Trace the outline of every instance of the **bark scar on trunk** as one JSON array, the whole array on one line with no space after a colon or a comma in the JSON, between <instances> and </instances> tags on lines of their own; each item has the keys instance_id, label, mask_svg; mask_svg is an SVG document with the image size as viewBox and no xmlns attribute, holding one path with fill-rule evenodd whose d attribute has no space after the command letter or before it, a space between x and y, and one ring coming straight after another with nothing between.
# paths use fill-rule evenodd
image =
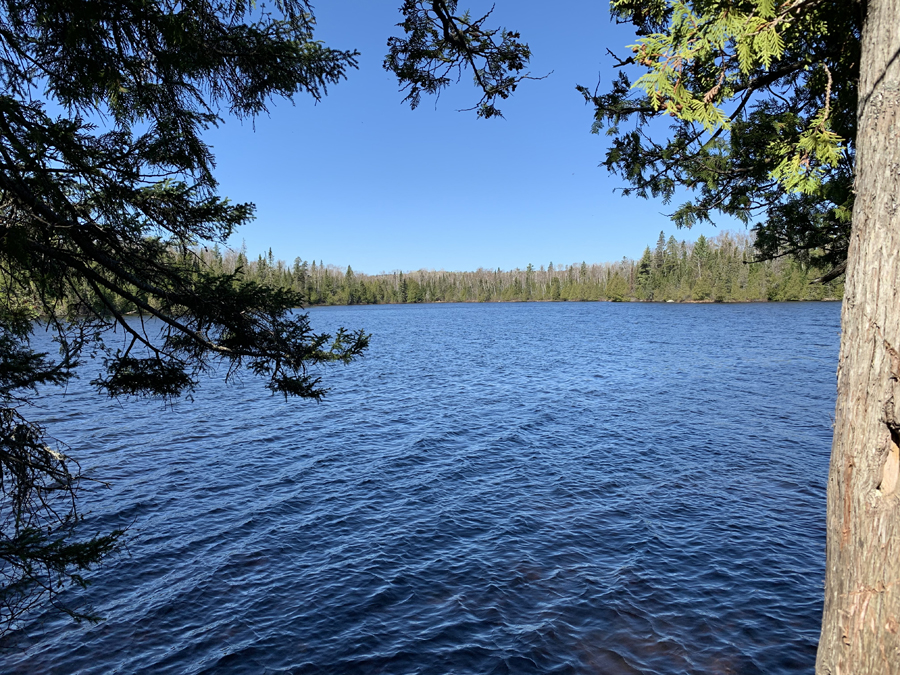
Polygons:
<instances>
[{"instance_id":1,"label":"bark scar on trunk","mask_svg":"<svg viewBox=\"0 0 900 675\"><path fill-rule=\"evenodd\" d=\"M894 493L900 481L900 422L897 411L895 395L897 382L900 381L900 354L881 332L884 347L888 354L891 362L887 396L883 411L883 418L889 432L888 449L887 457L883 467L882 477L876 489L877 493L882 496L888 496Z\"/></svg>"},{"instance_id":2,"label":"bark scar on trunk","mask_svg":"<svg viewBox=\"0 0 900 675\"><path fill-rule=\"evenodd\" d=\"M890 432L889 449L888 456L883 468L883 472L881 481L876 489L883 496L888 496L894 493L900 480L900 431L896 424L888 423L888 428ZM889 403L893 404L892 399Z\"/></svg>"},{"instance_id":3,"label":"bark scar on trunk","mask_svg":"<svg viewBox=\"0 0 900 675\"><path fill-rule=\"evenodd\" d=\"M888 353L891 359L891 371L892 379L896 380L900 380L900 353L891 344L884 335L880 327L879 328L876 323L876 329L877 327L881 335L885 349Z\"/></svg>"},{"instance_id":4,"label":"bark scar on trunk","mask_svg":"<svg viewBox=\"0 0 900 675\"><path fill-rule=\"evenodd\" d=\"M869 596L884 593L892 590L900 580L896 580L886 583L882 580L878 580L874 587L870 587L862 586L853 591L841 593L839 597Z\"/></svg>"},{"instance_id":5,"label":"bark scar on trunk","mask_svg":"<svg viewBox=\"0 0 900 675\"><path fill-rule=\"evenodd\" d=\"M846 465L844 473L844 512L842 534L840 547L842 551L844 547L848 542L851 534L850 526L852 511L852 503L850 486L854 465L852 460L849 460Z\"/></svg>"}]
</instances>

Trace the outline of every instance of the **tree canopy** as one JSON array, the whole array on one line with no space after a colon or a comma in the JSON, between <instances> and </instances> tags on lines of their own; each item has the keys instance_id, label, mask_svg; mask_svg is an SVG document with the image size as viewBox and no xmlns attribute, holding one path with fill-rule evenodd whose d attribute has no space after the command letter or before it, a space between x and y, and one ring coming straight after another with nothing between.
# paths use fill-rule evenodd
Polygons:
<instances>
[{"instance_id":1,"label":"tree canopy","mask_svg":"<svg viewBox=\"0 0 900 675\"><path fill-rule=\"evenodd\" d=\"M306 299L301 291L246 280L239 271L214 271L190 252L203 243L223 243L235 229L253 219L253 204L233 204L217 193L213 156L202 134L230 117L254 117L276 100L303 95L318 99L356 67L356 51L330 48L316 39L313 10L307 0L275 0L270 10L250 0L127 0L105 4L84 0L0 0L0 283L0 634L14 627L22 612L45 600L58 603L60 591L115 548L122 533L87 533L76 506L81 474L63 446L21 413L42 387L62 384L76 375L86 355L98 356L103 370L90 382L103 394L172 398L191 393L212 368L253 373L280 395L317 399L325 393L318 366L351 360L363 354L369 337L362 331L316 334L298 308ZM897 82L895 41L865 62L864 18L880 11L870 29L897 24L896 0L860 2L817 0L648 0L612 0L613 18L635 25L638 35L629 55L615 57L622 72L608 93L578 88L595 109L595 131L605 130L612 140L604 164L627 182L626 192L672 200L689 191L692 197L672 213L677 225L690 226L720 212L754 224L756 245L766 259L789 254L833 269L822 278L839 276L849 252L852 302L845 303L845 341L842 352L844 391L872 392L898 377L880 356L878 373L863 346L883 344L895 360L897 264L884 258L897 248L884 229L897 218L884 200L869 214L854 199L858 139L857 98L861 72L869 72L866 99ZM458 11L456 0L402 0L402 35L390 38L384 67L396 75L410 105L449 86L462 71L470 72L481 97L473 107L482 118L500 116L499 106L526 78L530 50L516 32L490 26L491 13L478 17ZM848 407L834 442L849 459L832 470L832 484L861 503L882 458L860 454L859 448L896 448L896 424L867 418L865 442L852 441L864 413ZM859 608L841 609L856 592L832 584L830 645L840 652L841 622ZM33 347L35 318L47 324L60 350L56 357ZM896 586L885 563L864 576L872 588ZM864 273L870 267L894 272L873 290ZM846 543L829 524L830 555L836 562ZM897 194L895 183L872 181L867 195ZM629 282L614 274L605 292L624 297ZM849 549L857 562L873 550L860 535ZM830 496L835 523L843 517L845 532L856 523ZM399 291L412 302L422 290L404 278ZM852 233L863 243L851 246L850 216L872 225ZM888 410L884 392L873 395L870 411ZM549 282L550 298L561 299L562 282L554 275ZM888 135L873 122L870 149ZM895 614L896 594L876 599ZM872 116L895 100L879 94ZM84 609L60 606L76 618L92 618ZM889 163L872 163L872 175L884 177ZM876 307L879 322L858 313ZM133 319L120 311L124 302L138 314ZM846 392L838 401L867 400ZM896 523L895 511L886 511L884 523Z\"/></svg>"},{"instance_id":2,"label":"tree canopy","mask_svg":"<svg viewBox=\"0 0 900 675\"><path fill-rule=\"evenodd\" d=\"M232 232L253 218L253 204L235 204L217 193L213 156L202 134L230 117L252 117L266 111L273 101L307 94L317 100L356 67L356 51L331 48L316 40L313 10L308 0L276 0L270 8L248 0L125 0L109 3L74 0L1 0L0 11L0 250L0 592L0 634L12 628L23 611L49 598L52 603L69 582L84 584L83 572L114 549L121 533L86 534L76 506L81 476L76 464L41 425L28 421L21 412L44 385L60 385L76 375L85 356L99 357L103 371L90 382L101 394L173 398L193 392L204 373L222 367L229 376L247 369L280 395L317 399L325 393L317 366L351 360L363 354L369 338L362 330L317 335L304 315L292 311L304 303L304 293L245 280L240 269L227 273L210 269L188 251L202 242L224 243ZM470 69L482 97L475 107L484 118L499 115L497 102L508 97L524 77L529 51L516 33L487 27L488 18L456 13L456 1L407 1L402 4L404 37L392 37L384 67L396 73L412 104L450 84L452 72ZM50 326L60 356L34 349L32 339L36 318ZM85 610L60 606L77 618L91 617ZM135 310L135 318L122 314L122 303Z\"/></svg>"},{"instance_id":3,"label":"tree canopy","mask_svg":"<svg viewBox=\"0 0 900 675\"><path fill-rule=\"evenodd\" d=\"M633 84L624 72L607 95L579 89L596 108L595 131L605 127L613 139L605 164L629 181L628 191L672 199L681 188L693 191L693 199L674 211L675 222L687 227L719 210L749 222L758 212L766 219L754 227L764 257L787 255L815 258L833 265L825 280L846 272L836 406L828 488L824 612L815 670L820 673L897 672L900 652L900 378L900 217L895 196L900 190L898 123L900 116L900 0L842 2L823 0L748 0L744 1L612 0L613 16L637 26L638 38L629 57L617 61L641 74ZM673 121L668 131L659 123L664 115Z\"/></svg>"},{"instance_id":4,"label":"tree canopy","mask_svg":"<svg viewBox=\"0 0 900 675\"><path fill-rule=\"evenodd\" d=\"M672 218L681 227L713 219L717 211L753 225L761 258L791 255L833 268L832 278L841 272L846 258L852 212L857 100L863 3L813 0L727 2L703 0L693 2L614 0L610 6L615 21L634 24L638 36L628 55L613 56L621 71L607 94L578 87L595 109L594 132L604 130L612 139L603 164L628 182L623 192L645 197L661 197L668 202L689 192L689 199L674 210Z\"/></svg>"},{"instance_id":5,"label":"tree canopy","mask_svg":"<svg viewBox=\"0 0 900 675\"><path fill-rule=\"evenodd\" d=\"M536 268L532 265L511 270L481 269L470 271L421 270L371 275L343 267L295 258L292 265L265 254L249 260L242 252L205 249L189 252L210 269L228 273L241 265L244 279L303 293L307 305L346 305L383 303L573 301L624 300L690 302L719 302L833 300L843 296L843 279L822 283L811 283L827 271L787 256L755 263L756 250L749 233L725 231L708 240L702 235L693 243L661 234L653 253L648 246L640 260L627 259L599 264L580 263ZM617 281L615 276L625 281L624 287ZM122 312L130 306L123 301Z\"/></svg>"}]
</instances>

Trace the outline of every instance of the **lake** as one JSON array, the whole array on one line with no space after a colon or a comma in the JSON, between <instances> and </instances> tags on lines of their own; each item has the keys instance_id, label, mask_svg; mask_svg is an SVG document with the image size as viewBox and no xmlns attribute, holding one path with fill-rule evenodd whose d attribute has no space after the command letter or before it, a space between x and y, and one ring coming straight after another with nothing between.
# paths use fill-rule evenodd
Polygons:
<instances>
[{"instance_id":1,"label":"lake","mask_svg":"<svg viewBox=\"0 0 900 675\"><path fill-rule=\"evenodd\" d=\"M88 596L105 622L81 627L50 613L37 616L0 651L6 673L543 673L807 673L813 670L823 599L826 489L840 324L839 303L713 305L577 303L317 307L310 312L316 329L364 328L374 336L366 359L324 373L331 392L323 404L272 397L251 375L232 386L214 378L204 382L192 403L162 404L101 399L85 385L93 373L26 413L69 444L87 474L110 482L110 489L92 488L82 506L98 532L129 525L127 548L95 572Z\"/></svg>"}]
</instances>

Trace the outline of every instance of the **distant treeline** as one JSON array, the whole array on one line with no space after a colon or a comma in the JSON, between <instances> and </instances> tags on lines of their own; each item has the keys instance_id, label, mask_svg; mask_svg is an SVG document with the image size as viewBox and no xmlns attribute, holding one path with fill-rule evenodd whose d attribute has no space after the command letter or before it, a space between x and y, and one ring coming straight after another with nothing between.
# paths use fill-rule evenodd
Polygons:
<instances>
[{"instance_id":1,"label":"distant treeline","mask_svg":"<svg viewBox=\"0 0 900 675\"><path fill-rule=\"evenodd\" d=\"M195 251L202 263L215 270L230 272L241 269L244 277L258 283L293 289L304 294L309 305L457 302L561 301L706 301L729 302L840 299L843 294L843 278L826 284L811 283L829 270L819 269L792 258L784 257L759 263L749 235L725 232L709 239L702 236L692 243L661 234L654 249L647 247L639 261L627 259L612 263L533 266L508 271L479 269L470 273L427 270L373 275L296 258L291 266L273 257L272 252L249 261L245 252L222 252L215 248Z\"/></svg>"},{"instance_id":2,"label":"distant treeline","mask_svg":"<svg viewBox=\"0 0 900 675\"><path fill-rule=\"evenodd\" d=\"M749 235L725 232L707 240L703 235L695 242L678 241L661 233L654 250L648 246L640 259L598 264L541 265L506 271L480 269L469 273L425 270L374 275L355 273L352 269L297 259L291 264L275 259L271 251L250 261L245 251L222 250L218 247L172 252L186 267L217 273L235 274L255 283L301 292L306 305L329 305L452 302L577 301L627 301L730 302L840 299L843 295L843 278L825 284L811 283L828 270L818 269L793 258L784 257L759 263ZM116 295L104 293L102 297L88 287L71 289L72 296L63 296L53 303L56 313L131 312L137 308ZM0 269L0 291L8 304L32 308L37 315L46 313L34 290L17 287L5 271ZM134 288L135 297L143 297L142 289Z\"/></svg>"}]
</instances>

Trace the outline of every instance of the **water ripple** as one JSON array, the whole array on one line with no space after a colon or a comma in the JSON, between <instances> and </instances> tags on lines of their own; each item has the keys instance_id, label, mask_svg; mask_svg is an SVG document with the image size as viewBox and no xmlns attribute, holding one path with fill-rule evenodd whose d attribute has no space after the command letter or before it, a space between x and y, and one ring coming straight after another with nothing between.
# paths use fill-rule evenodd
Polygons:
<instances>
[{"instance_id":1,"label":"water ripple","mask_svg":"<svg viewBox=\"0 0 900 675\"><path fill-rule=\"evenodd\" d=\"M40 416L70 446L87 471L113 484L88 496L89 525L99 530L130 525L128 550L96 573L87 597L107 620L94 627L76 627L52 615L36 615L0 652L5 673L798 673L812 670L822 603L824 504L839 325L838 304L698 305L550 304L320 308L311 312L317 328L364 327L375 334L371 354L362 362L326 375L332 394L320 406L269 398L251 377L232 387L212 378L195 398L166 412L145 403L99 401L86 387L46 398Z\"/></svg>"}]
</instances>

